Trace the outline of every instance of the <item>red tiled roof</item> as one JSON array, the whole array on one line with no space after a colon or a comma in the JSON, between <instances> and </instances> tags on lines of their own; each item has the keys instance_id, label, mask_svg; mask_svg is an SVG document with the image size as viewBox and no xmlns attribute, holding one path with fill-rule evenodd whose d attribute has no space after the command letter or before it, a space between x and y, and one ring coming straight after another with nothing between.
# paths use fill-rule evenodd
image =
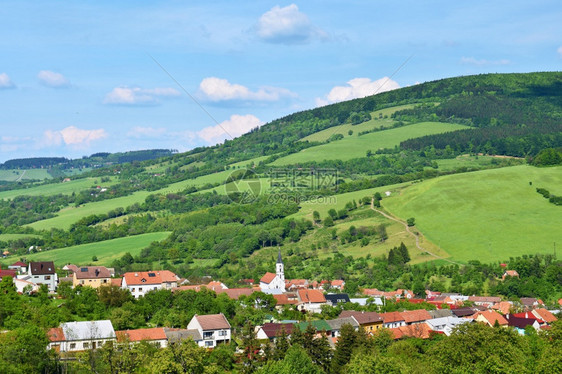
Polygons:
<instances>
[{"instance_id":1,"label":"red tiled roof","mask_svg":"<svg viewBox=\"0 0 562 374\"><path fill-rule=\"evenodd\" d=\"M424 309L421 309L417 310L405 311L400 313L404 319L404 320L407 324L416 322L420 322L428 320L432 318L428 311Z\"/></svg>"},{"instance_id":2,"label":"red tiled roof","mask_svg":"<svg viewBox=\"0 0 562 374\"><path fill-rule=\"evenodd\" d=\"M135 285L152 284L159 284L167 282L173 282L177 281L177 276L170 271L166 270L161 270L159 271L137 272L129 272L124 274L124 276L127 286Z\"/></svg>"},{"instance_id":3,"label":"red tiled roof","mask_svg":"<svg viewBox=\"0 0 562 374\"><path fill-rule=\"evenodd\" d=\"M273 295L273 297L277 300L277 304L275 305L291 305L298 304L298 301L296 300L290 300L287 295L283 294L278 294L280 295Z\"/></svg>"},{"instance_id":4,"label":"red tiled roof","mask_svg":"<svg viewBox=\"0 0 562 374\"><path fill-rule=\"evenodd\" d=\"M334 280L331 282L331 286L336 287L340 287L344 286L344 283L346 283L342 280Z\"/></svg>"},{"instance_id":5,"label":"red tiled roof","mask_svg":"<svg viewBox=\"0 0 562 374\"><path fill-rule=\"evenodd\" d=\"M16 277L17 273L17 271L15 270L9 269L11 270L0 270L0 280L3 277L8 276L14 278Z\"/></svg>"},{"instance_id":6,"label":"red tiled roof","mask_svg":"<svg viewBox=\"0 0 562 374\"><path fill-rule=\"evenodd\" d=\"M59 342L64 341L66 340L62 328L58 327L54 328L51 328L47 333L50 342Z\"/></svg>"},{"instance_id":7,"label":"red tiled roof","mask_svg":"<svg viewBox=\"0 0 562 374\"><path fill-rule=\"evenodd\" d=\"M495 297L477 296L470 296L467 301L476 302L496 303L498 303L502 300L501 299L500 297Z\"/></svg>"},{"instance_id":8,"label":"red tiled roof","mask_svg":"<svg viewBox=\"0 0 562 374\"><path fill-rule=\"evenodd\" d=\"M218 314L208 315L196 315L195 317L201 326L203 330L213 330L226 329L230 329L230 324L222 313Z\"/></svg>"},{"instance_id":9,"label":"red tiled roof","mask_svg":"<svg viewBox=\"0 0 562 374\"><path fill-rule=\"evenodd\" d=\"M224 289L228 288L221 282L217 281L211 281L205 286L209 289L216 291L220 289Z\"/></svg>"},{"instance_id":10,"label":"red tiled roof","mask_svg":"<svg viewBox=\"0 0 562 374\"><path fill-rule=\"evenodd\" d=\"M546 322L549 323L556 321L557 319L553 314L546 309L542 308L538 308L540 309L535 309L533 312L533 314L537 315Z\"/></svg>"},{"instance_id":11,"label":"red tiled roof","mask_svg":"<svg viewBox=\"0 0 562 374\"><path fill-rule=\"evenodd\" d=\"M504 301L497 303L492 306L492 309L500 311L501 313L505 315L509 313L510 310L512 305L508 302L507 301Z\"/></svg>"},{"instance_id":12,"label":"red tiled roof","mask_svg":"<svg viewBox=\"0 0 562 374\"><path fill-rule=\"evenodd\" d=\"M395 339L400 339L404 337L412 337L424 339L428 339L432 331L430 327L426 324L417 324L413 325L409 325L389 329L392 333Z\"/></svg>"},{"instance_id":13,"label":"red tiled roof","mask_svg":"<svg viewBox=\"0 0 562 374\"><path fill-rule=\"evenodd\" d=\"M508 325L508 321L500 314L494 311L488 310L486 311L481 311L474 314L473 318L475 319L480 315L482 315L491 326L495 326L496 320L500 326L507 325Z\"/></svg>"},{"instance_id":14,"label":"red tiled roof","mask_svg":"<svg viewBox=\"0 0 562 374\"><path fill-rule=\"evenodd\" d=\"M112 278L110 281L112 285L115 285L121 287L122 285L122 278Z\"/></svg>"},{"instance_id":15,"label":"red tiled roof","mask_svg":"<svg viewBox=\"0 0 562 374\"><path fill-rule=\"evenodd\" d=\"M268 284L272 282L276 276L276 274L274 273L266 272L264 276L260 279L260 283L261 282Z\"/></svg>"},{"instance_id":16,"label":"red tiled roof","mask_svg":"<svg viewBox=\"0 0 562 374\"><path fill-rule=\"evenodd\" d=\"M292 323L287 324L275 323L265 323L262 327L262 329L267 336L268 338L272 338L276 337L281 336L283 331L284 331L286 335L290 335L293 331L295 327Z\"/></svg>"},{"instance_id":17,"label":"red tiled roof","mask_svg":"<svg viewBox=\"0 0 562 374\"><path fill-rule=\"evenodd\" d=\"M383 321L382 317L378 313L374 312L350 311L342 311L339 316L339 318L352 317L361 325L375 323Z\"/></svg>"},{"instance_id":18,"label":"red tiled roof","mask_svg":"<svg viewBox=\"0 0 562 374\"><path fill-rule=\"evenodd\" d=\"M18 261L14 263L9 266L14 266L25 267L28 265L20 261Z\"/></svg>"},{"instance_id":19,"label":"red tiled roof","mask_svg":"<svg viewBox=\"0 0 562 374\"><path fill-rule=\"evenodd\" d=\"M404 317L398 312L386 312L379 315L383 318L384 323L392 323L397 322L404 321Z\"/></svg>"},{"instance_id":20,"label":"red tiled roof","mask_svg":"<svg viewBox=\"0 0 562 374\"><path fill-rule=\"evenodd\" d=\"M298 297L301 302L321 303L325 303L327 301L326 300L322 292L318 290L314 290L302 289L303 290L298 290Z\"/></svg>"},{"instance_id":21,"label":"red tiled roof","mask_svg":"<svg viewBox=\"0 0 562 374\"><path fill-rule=\"evenodd\" d=\"M225 289L215 290L216 294L225 293L231 299L233 299L238 300L240 296L244 295L248 296L252 294L254 290L250 288L235 288L231 289Z\"/></svg>"},{"instance_id":22,"label":"red tiled roof","mask_svg":"<svg viewBox=\"0 0 562 374\"><path fill-rule=\"evenodd\" d=\"M128 340L131 342L137 342L145 340L147 341L154 340L163 340L167 339L164 328L160 327L154 328L140 329L130 330L126 330L116 331L117 341L122 342Z\"/></svg>"}]
</instances>

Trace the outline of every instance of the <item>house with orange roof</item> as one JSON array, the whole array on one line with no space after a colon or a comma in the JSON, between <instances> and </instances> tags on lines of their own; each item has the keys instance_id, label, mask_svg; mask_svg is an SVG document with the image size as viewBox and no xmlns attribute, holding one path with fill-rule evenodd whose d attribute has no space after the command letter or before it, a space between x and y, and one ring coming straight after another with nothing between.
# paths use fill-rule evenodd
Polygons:
<instances>
[{"instance_id":1,"label":"house with orange roof","mask_svg":"<svg viewBox=\"0 0 562 374\"><path fill-rule=\"evenodd\" d=\"M331 283L331 288L334 288L342 291L344 290L345 282L344 280L332 280Z\"/></svg>"},{"instance_id":2,"label":"house with orange roof","mask_svg":"<svg viewBox=\"0 0 562 374\"><path fill-rule=\"evenodd\" d=\"M155 328L138 329L130 330L121 330L115 332L117 340L117 342L122 343L139 343L142 341L148 342L158 348L165 348L168 344L168 340L163 327L157 327Z\"/></svg>"},{"instance_id":3,"label":"house with orange roof","mask_svg":"<svg viewBox=\"0 0 562 374\"><path fill-rule=\"evenodd\" d=\"M502 301L498 303L497 303L492 306L492 309L497 311L505 315L509 314L511 309L513 305L512 302L506 301Z\"/></svg>"},{"instance_id":4,"label":"house with orange roof","mask_svg":"<svg viewBox=\"0 0 562 374\"><path fill-rule=\"evenodd\" d=\"M536 317L543 320L544 321L548 324L550 324L558 319L551 313L551 312L544 308L537 308L539 309L535 309L530 313L532 314Z\"/></svg>"},{"instance_id":5,"label":"house with orange roof","mask_svg":"<svg viewBox=\"0 0 562 374\"><path fill-rule=\"evenodd\" d=\"M519 277L519 275L517 271L515 270L506 270L502 276L502 280L505 280L507 276L508 277Z\"/></svg>"},{"instance_id":6,"label":"house with orange roof","mask_svg":"<svg viewBox=\"0 0 562 374\"><path fill-rule=\"evenodd\" d=\"M297 308L302 311L303 310L310 312L316 313L320 313L322 305L327 305L326 299L324 295L320 290L306 289L302 289L297 291L297 297L298 301Z\"/></svg>"},{"instance_id":7,"label":"house with orange roof","mask_svg":"<svg viewBox=\"0 0 562 374\"><path fill-rule=\"evenodd\" d=\"M492 296L470 296L467 300L474 303L474 305L483 306L489 308L493 305L500 302L501 298L500 297Z\"/></svg>"},{"instance_id":8,"label":"house with orange roof","mask_svg":"<svg viewBox=\"0 0 562 374\"><path fill-rule=\"evenodd\" d=\"M487 324L491 327L495 326L496 322L503 327L508 326L508 322L502 315L495 311L489 310L484 311L480 311L476 313L472 316L475 321Z\"/></svg>"},{"instance_id":9,"label":"house with orange roof","mask_svg":"<svg viewBox=\"0 0 562 374\"><path fill-rule=\"evenodd\" d=\"M284 293L286 294L274 295L273 296L277 301L276 305L276 309L280 310L281 309L282 309L284 305L297 305L298 303L298 299L295 294L289 293Z\"/></svg>"},{"instance_id":10,"label":"house with orange roof","mask_svg":"<svg viewBox=\"0 0 562 374\"><path fill-rule=\"evenodd\" d=\"M388 328L393 328L400 327L405 325L405 320L404 318L400 312L387 312L385 313L381 313L380 316L382 317L383 321L383 327Z\"/></svg>"},{"instance_id":11,"label":"house with orange roof","mask_svg":"<svg viewBox=\"0 0 562 374\"><path fill-rule=\"evenodd\" d=\"M417 338L426 339L430 338L431 334L434 331L426 324L414 324L416 325L400 326L402 327L391 328L390 331L392 333L395 340L411 337Z\"/></svg>"},{"instance_id":12,"label":"house with orange roof","mask_svg":"<svg viewBox=\"0 0 562 374\"><path fill-rule=\"evenodd\" d=\"M220 344L226 344L230 342L231 338L231 326L224 315L223 313L218 314L208 315L195 315L191 320L187 326L187 330L197 330L203 339L198 342L199 346L207 348L213 348Z\"/></svg>"},{"instance_id":13,"label":"house with orange roof","mask_svg":"<svg viewBox=\"0 0 562 374\"><path fill-rule=\"evenodd\" d=\"M23 274L27 272L27 264L21 261L18 261L8 266L8 269L12 270L16 270L18 273L19 274Z\"/></svg>"},{"instance_id":14,"label":"house with orange roof","mask_svg":"<svg viewBox=\"0 0 562 374\"><path fill-rule=\"evenodd\" d=\"M128 289L135 298L143 296L150 291L162 289L168 289L177 288L179 277L171 271L165 270L161 270L159 271L135 272L128 272L124 274L122 284L122 289Z\"/></svg>"},{"instance_id":15,"label":"house with orange roof","mask_svg":"<svg viewBox=\"0 0 562 374\"><path fill-rule=\"evenodd\" d=\"M419 310L415 310L400 312L400 313L403 318L406 325L409 325L422 323L433 318L426 309L420 309Z\"/></svg>"}]
</instances>

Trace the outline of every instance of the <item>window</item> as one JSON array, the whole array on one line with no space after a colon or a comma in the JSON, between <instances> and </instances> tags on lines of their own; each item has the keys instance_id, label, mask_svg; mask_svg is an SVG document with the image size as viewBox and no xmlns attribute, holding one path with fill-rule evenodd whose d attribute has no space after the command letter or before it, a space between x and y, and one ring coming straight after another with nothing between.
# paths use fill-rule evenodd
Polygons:
<instances>
[{"instance_id":1,"label":"window","mask_svg":"<svg viewBox=\"0 0 562 374\"><path fill-rule=\"evenodd\" d=\"M206 347L213 347L213 341L206 341L205 344Z\"/></svg>"},{"instance_id":2,"label":"window","mask_svg":"<svg viewBox=\"0 0 562 374\"><path fill-rule=\"evenodd\" d=\"M81 280L80 283L81 284L83 285L84 284L84 280Z\"/></svg>"},{"instance_id":3,"label":"window","mask_svg":"<svg viewBox=\"0 0 562 374\"><path fill-rule=\"evenodd\" d=\"M89 349L89 343L88 342L84 342L83 344L83 348L85 349Z\"/></svg>"},{"instance_id":4,"label":"window","mask_svg":"<svg viewBox=\"0 0 562 374\"><path fill-rule=\"evenodd\" d=\"M135 288L133 288L132 287L131 292L135 292Z\"/></svg>"},{"instance_id":5,"label":"window","mask_svg":"<svg viewBox=\"0 0 562 374\"><path fill-rule=\"evenodd\" d=\"M213 337L214 333L212 332L204 332L203 337L205 339L211 339Z\"/></svg>"},{"instance_id":6,"label":"window","mask_svg":"<svg viewBox=\"0 0 562 374\"><path fill-rule=\"evenodd\" d=\"M219 331L219 336L227 336L227 332L226 330L223 330Z\"/></svg>"},{"instance_id":7,"label":"window","mask_svg":"<svg viewBox=\"0 0 562 374\"><path fill-rule=\"evenodd\" d=\"M70 348L71 349L75 349L76 348L76 344L74 343L70 343L69 349Z\"/></svg>"},{"instance_id":8,"label":"window","mask_svg":"<svg viewBox=\"0 0 562 374\"><path fill-rule=\"evenodd\" d=\"M45 276L44 279L46 280L50 280L51 278L51 276Z\"/></svg>"}]
</instances>

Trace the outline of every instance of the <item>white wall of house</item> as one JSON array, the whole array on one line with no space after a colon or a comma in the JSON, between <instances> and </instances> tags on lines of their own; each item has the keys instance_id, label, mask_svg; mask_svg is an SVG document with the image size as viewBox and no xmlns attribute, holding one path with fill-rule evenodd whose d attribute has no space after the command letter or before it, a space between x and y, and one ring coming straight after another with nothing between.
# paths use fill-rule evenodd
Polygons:
<instances>
[{"instance_id":1,"label":"white wall of house","mask_svg":"<svg viewBox=\"0 0 562 374\"><path fill-rule=\"evenodd\" d=\"M122 284L122 288L127 289L128 289L135 298L138 298L145 295L146 293L154 290L158 290L162 288L162 284L144 284L136 285L138 284L128 285L126 283L125 278L123 278Z\"/></svg>"},{"instance_id":2,"label":"white wall of house","mask_svg":"<svg viewBox=\"0 0 562 374\"><path fill-rule=\"evenodd\" d=\"M52 274L45 274L35 275L30 273L29 276L31 276L27 280L38 285L45 284L48 286L49 291L53 291L54 292L56 290L58 281L58 277L56 273Z\"/></svg>"},{"instance_id":3,"label":"white wall of house","mask_svg":"<svg viewBox=\"0 0 562 374\"><path fill-rule=\"evenodd\" d=\"M205 330L203 330L201 326L195 317L188 323L187 329L194 329L198 330L202 337L202 340L197 342L199 346L207 348L213 348L217 346L217 342L218 344L225 343L231 340L231 329Z\"/></svg>"}]
</instances>

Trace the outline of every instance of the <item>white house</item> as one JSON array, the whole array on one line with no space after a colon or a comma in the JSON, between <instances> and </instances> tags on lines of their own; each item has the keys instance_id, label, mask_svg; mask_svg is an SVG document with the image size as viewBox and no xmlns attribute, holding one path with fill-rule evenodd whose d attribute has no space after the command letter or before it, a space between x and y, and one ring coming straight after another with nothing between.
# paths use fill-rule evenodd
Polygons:
<instances>
[{"instance_id":1,"label":"white house","mask_svg":"<svg viewBox=\"0 0 562 374\"><path fill-rule=\"evenodd\" d=\"M58 282L58 277L55 271L54 263L51 261L49 262L31 262L28 267L27 275L17 277L20 279L26 280L39 286L42 284L47 284L49 291L55 292Z\"/></svg>"},{"instance_id":2,"label":"white house","mask_svg":"<svg viewBox=\"0 0 562 374\"><path fill-rule=\"evenodd\" d=\"M457 326L465 323L469 323L472 321L465 318L461 318L454 316L450 316L446 317L443 317L430 319L425 321L425 322L429 327L432 331L441 332L448 336L451 334L453 329Z\"/></svg>"},{"instance_id":3,"label":"white house","mask_svg":"<svg viewBox=\"0 0 562 374\"><path fill-rule=\"evenodd\" d=\"M61 352L73 352L99 348L108 341L116 341L116 335L111 322L107 320L100 320L96 321L86 321L62 323L59 328L51 328L48 333L49 341L48 348Z\"/></svg>"},{"instance_id":4,"label":"white house","mask_svg":"<svg viewBox=\"0 0 562 374\"><path fill-rule=\"evenodd\" d=\"M21 261L18 261L8 266L8 269L16 270L18 273L18 274L22 274L27 273L27 264Z\"/></svg>"},{"instance_id":5,"label":"white house","mask_svg":"<svg viewBox=\"0 0 562 374\"><path fill-rule=\"evenodd\" d=\"M327 305L326 299L324 295L320 290L308 289L297 290L297 295L298 301L297 308L302 311L303 310L314 313L321 313L321 309L322 305Z\"/></svg>"},{"instance_id":6,"label":"white house","mask_svg":"<svg viewBox=\"0 0 562 374\"><path fill-rule=\"evenodd\" d=\"M260 288L262 292L269 294L281 294L285 292L285 286L284 265L282 261L281 253L279 249L278 258L276 264L276 272L275 274L268 272L260 279Z\"/></svg>"},{"instance_id":7,"label":"white house","mask_svg":"<svg viewBox=\"0 0 562 374\"><path fill-rule=\"evenodd\" d=\"M208 315L195 315L191 320L187 326L187 330L197 330L203 339L198 342L199 346L209 348L213 348L220 344L229 343L231 339L231 327L224 315L221 312L220 314Z\"/></svg>"},{"instance_id":8,"label":"white house","mask_svg":"<svg viewBox=\"0 0 562 374\"><path fill-rule=\"evenodd\" d=\"M143 296L150 291L162 289L169 289L176 288L178 285L179 277L170 271L166 270L161 270L159 271L137 272L129 272L124 274L122 284L122 289L128 289L135 298Z\"/></svg>"}]
</instances>

